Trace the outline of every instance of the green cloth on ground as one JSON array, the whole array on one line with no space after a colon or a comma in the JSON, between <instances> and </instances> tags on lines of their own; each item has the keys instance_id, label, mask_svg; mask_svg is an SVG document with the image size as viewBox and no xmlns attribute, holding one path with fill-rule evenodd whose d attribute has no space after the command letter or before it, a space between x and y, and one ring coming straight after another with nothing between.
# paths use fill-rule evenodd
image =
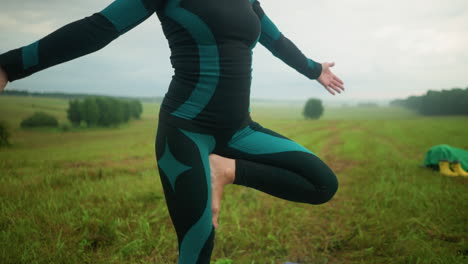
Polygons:
<instances>
[{"instance_id":1,"label":"green cloth on ground","mask_svg":"<svg viewBox=\"0 0 468 264\"><path fill-rule=\"evenodd\" d=\"M468 170L468 150L459 149L445 144L440 144L442 145L437 145L430 148L426 155L424 162L424 165L429 167L438 166L439 161L444 160L448 160L449 162L460 161L461 165L464 170Z\"/></svg>"}]
</instances>

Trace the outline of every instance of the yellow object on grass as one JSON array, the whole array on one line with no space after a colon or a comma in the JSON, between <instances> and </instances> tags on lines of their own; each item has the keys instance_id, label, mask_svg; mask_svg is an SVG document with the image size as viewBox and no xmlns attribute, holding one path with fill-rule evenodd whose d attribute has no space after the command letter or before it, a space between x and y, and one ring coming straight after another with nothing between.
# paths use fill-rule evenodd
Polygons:
<instances>
[{"instance_id":1,"label":"yellow object on grass","mask_svg":"<svg viewBox=\"0 0 468 264\"><path fill-rule=\"evenodd\" d=\"M458 174L451 170L449 161L447 160L442 160L440 161L439 162L439 167L440 173L441 173L446 176L449 176L454 177L458 176Z\"/></svg>"},{"instance_id":2,"label":"yellow object on grass","mask_svg":"<svg viewBox=\"0 0 468 264\"><path fill-rule=\"evenodd\" d=\"M453 163L452 164L452 168L455 173L459 176L466 177L468 177L468 172L464 171L462 167L461 168L461 163L459 162L455 162Z\"/></svg>"}]
</instances>

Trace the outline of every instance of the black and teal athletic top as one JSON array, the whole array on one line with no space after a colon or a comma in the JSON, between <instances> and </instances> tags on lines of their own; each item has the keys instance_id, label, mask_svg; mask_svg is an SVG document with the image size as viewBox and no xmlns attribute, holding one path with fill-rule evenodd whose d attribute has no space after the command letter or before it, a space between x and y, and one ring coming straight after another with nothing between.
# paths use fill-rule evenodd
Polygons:
<instances>
[{"instance_id":1,"label":"black and teal athletic top","mask_svg":"<svg viewBox=\"0 0 468 264\"><path fill-rule=\"evenodd\" d=\"M0 64L7 74L9 81L20 79L47 68L99 50L155 13L159 19L171 50L171 62L175 72L161 106L160 116L180 125L189 124L209 128L237 128L250 120L249 108L252 65L252 50L259 41L275 56L310 79L318 79L322 70L321 64L308 58L287 38L283 35L265 13L257 0L116 0L102 11L64 26L30 45L10 51L0 55Z\"/></svg>"}]
</instances>

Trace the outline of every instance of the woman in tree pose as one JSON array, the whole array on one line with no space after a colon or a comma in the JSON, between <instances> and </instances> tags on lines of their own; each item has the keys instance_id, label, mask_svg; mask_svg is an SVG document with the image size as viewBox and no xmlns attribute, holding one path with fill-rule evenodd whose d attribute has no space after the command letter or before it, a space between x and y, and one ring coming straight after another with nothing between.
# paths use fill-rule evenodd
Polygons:
<instances>
[{"instance_id":1,"label":"woman in tree pose","mask_svg":"<svg viewBox=\"0 0 468 264\"><path fill-rule=\"evenodd\" d=\"M23 78L44 69L99 50L155 13L160 21L172 53L171 62L175 72L160 108L155 146L156 158L168 209L178 237L179 253L178 264L210 263L223 189L226 184L236 184L250 187L289 201L313 204L325 203L333 197L338 187L337 178L331 169L313 153L298 143L262 126L251 119L249 102L252 65L252 50L259 42L285 63L311 80L317 80L332 94L344 91L343 82L329 70L335 63L318 63L308 58L287 38L282 34L262 9L258 0L116 0L100 12L68 24L32 44L0 54L0 92L9 82Z\"/></svg>"}]
</instances>

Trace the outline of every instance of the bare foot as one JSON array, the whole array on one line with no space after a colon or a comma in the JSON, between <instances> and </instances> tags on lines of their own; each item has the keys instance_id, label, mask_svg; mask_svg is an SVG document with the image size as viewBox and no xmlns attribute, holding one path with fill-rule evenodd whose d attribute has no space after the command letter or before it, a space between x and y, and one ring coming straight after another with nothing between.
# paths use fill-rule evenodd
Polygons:
<instances>
[{"instance_id":1,"label":"bare foot","mask_svg":"<svg viewBox=\"0 0 468 264\"><path fill-rule=\"evenodd\" d=\"M214 154L210 154L209 157L211 176L212 200L212 221L215 228L219 227L218 226L218 219L220 208L220 204L222 197L223 189L225 185L234 183L235 173L235 160L227 158Z\"/></svg>"}]
</instances>

